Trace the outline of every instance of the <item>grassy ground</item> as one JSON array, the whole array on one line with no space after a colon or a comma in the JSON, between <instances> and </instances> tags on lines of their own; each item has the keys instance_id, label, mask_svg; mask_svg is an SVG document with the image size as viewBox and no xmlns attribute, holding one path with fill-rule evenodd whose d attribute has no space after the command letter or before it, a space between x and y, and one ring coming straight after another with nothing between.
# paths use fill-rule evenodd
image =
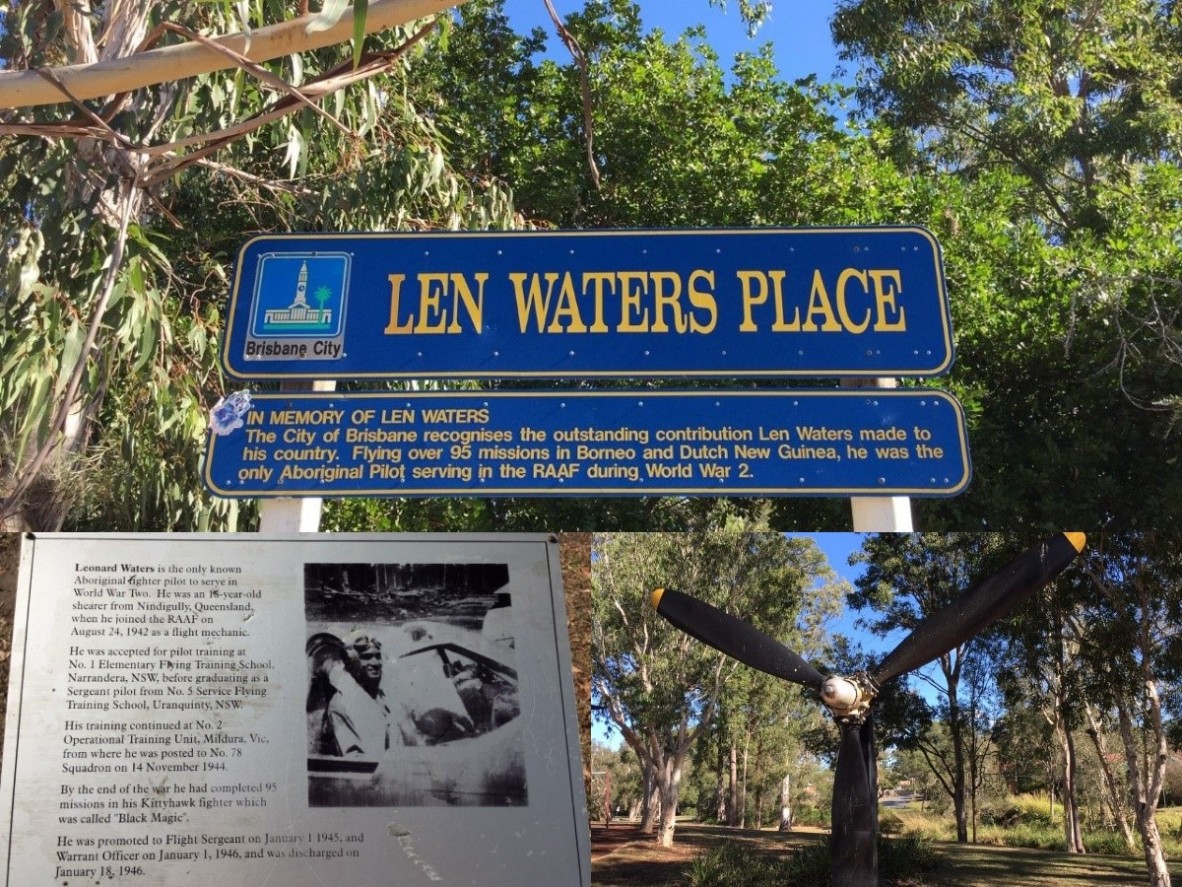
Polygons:
<instances>
[{"instance_id":1,"label":"grassy ground","mask_svg":"<svg viewBox=\"0 0 1182 887\"><path fill-rule=\"evenodd\" d=\"M981 823L970 837L975 844L1055 850L1063 846L1064 834L1061 805L1056 804L1052 816L1046 794L1009 796L991 805L995 811L1002 813L1008 825ZM936 841L955 842L955 825L950 815L922 811L913 803L904 808L896 808L882 813L881 821L886 832L890 823L894 833L911 832ZM1167 857L1182 857L1182 807L1159 808L1156 815L1159 830ZM1085 823L1085 843L1089 854L1125 855L1124 843L1116 832L1090 830Z\"/></svg>"},{"instance_id":2,"label":"grassy ground","mask_svg":"<svg viewBox=\"0 0 1182 887\"><path fill-rule=\"evenodd\" d=\"M939 869L906 887L1135 887L1146 883L1146 868L1141 857L1070 855L1061 852L936 842ZM804 845L827 841L827 834L819 830L803 830L784 835L774 831L737 830L692 823L678 823L674 849L663 850L631 826L616 824L606 831L601 824L592 825L592 882L595 887L685 887L685 872L694 856L724 841L740 841L754 852L784 854ZM1182 863L1170 865L1174 882L1182 885Z\"/></svg>"}]
</instances>

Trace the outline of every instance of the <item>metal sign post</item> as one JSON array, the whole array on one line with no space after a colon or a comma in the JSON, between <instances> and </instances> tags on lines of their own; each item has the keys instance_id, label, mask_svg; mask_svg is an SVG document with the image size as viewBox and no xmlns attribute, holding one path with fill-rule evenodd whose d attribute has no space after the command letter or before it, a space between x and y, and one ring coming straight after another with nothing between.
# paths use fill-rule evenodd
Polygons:
<instances>
[{"instance_id":1,"label":"metal sign post","mask_svg":"<svg viewBox=\"0 0 1182 887\"><path fill-rule=\"evenodd\" d=\"M313 533L318 532L323 508L322 498L316 497L305 497L301 498L266 498L259 505L259 533L275 533L292 532ZM310 391L329 392L335 390L335 380L320 380L314 382L309 386L298 383L286 382L280 387L285 391Z\"/></svg>"},{"instance_id":2,"label":"metal sign post","mask_svg":"<svg viewBox=\"0 0 1182 887\"><path fill-rule=\"evenodd\" d=\"M913 532L913 527L910 498L905 496L851 496L850 501L854 532ZM843 379L843 386L853 388L868 388L893 389L897 387L897 379L877 378L868 383L860 379Z\"/></svg>"}]
</instances>

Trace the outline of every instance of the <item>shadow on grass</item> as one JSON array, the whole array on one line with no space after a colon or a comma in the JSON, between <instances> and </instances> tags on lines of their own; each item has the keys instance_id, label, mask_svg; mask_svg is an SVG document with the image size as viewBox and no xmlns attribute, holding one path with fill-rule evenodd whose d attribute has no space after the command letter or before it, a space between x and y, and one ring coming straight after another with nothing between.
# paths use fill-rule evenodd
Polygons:
<instances>
[{"instance_id":1,"label":"shadow on grass","mask_svg":"<svg viewBox=\"0 0 1182 887\"><path fill-rule=\"evenodd\" d=\"M940 843L935 846L942 862L938 875L925 882L935 887L1028 887L1138 887L1147 883L1147 872L1144 860L1141 856L1076 855L1059 852L1019 848L989 847ZM1170 863L1172 883L1182 883L1182 864Z\"/></svg>"},{"instance_id":2,"label":"shadow on grass","mask_svg":"<svg viewBox=\"0 0 1182 887\"><path fill-rule=\"evenodd\" d=\"M592 826L592 884L596 887L683 887L687 870L694 857L725 842L740 842L756 852L784 855L804 846L828 841L828 833L818 831L782 833L774 831L743 830L693 823L678 823L673 849L663 849L633 826L616 824L606 831L600 823ZM933 845L940 864L936 870L919 881L907 881L908 887L1140 887L1148 881L1143 858L1093 855L1080 856L1041 850L937 843ZM1182 885L1182 862L1170 864L1173 883Z\"/></svg>"}]
</instances>

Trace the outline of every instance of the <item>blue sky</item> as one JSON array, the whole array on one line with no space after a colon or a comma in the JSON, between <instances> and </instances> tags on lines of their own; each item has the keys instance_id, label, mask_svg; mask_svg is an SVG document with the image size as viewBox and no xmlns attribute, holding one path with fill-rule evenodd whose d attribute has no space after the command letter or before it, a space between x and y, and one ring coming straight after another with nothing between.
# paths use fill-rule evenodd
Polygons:
<instances>
[{"instance_id":1,"label":"blue sky","mask_svg":"<svg viewBox=\"0 0 1182 887\"><path fill-rule=\"evenodd\" d=\"M731 1L725 11L709 4L708 0L640 0L642 20L648 29L660 28L671 41L691 26L704 25L708 41L718 53L722 67L729 68L735 54L740 51L753 52L766 43L771 43L782 79L792 81L815 73L821 82L837 79L835 71L839 64L829 29L829 20L834 10L831 4L797 0L793 2L776 2L768 19L753 38L749 38L735 2ZM535 26L542 26L549 35L548 46L550 53L565 53L554 32L543 0L506 0L505 10L514 29L522 34ZM556 10L562 16L583 9L584 0L553 0Z\"/></svg>"}]
</instances>

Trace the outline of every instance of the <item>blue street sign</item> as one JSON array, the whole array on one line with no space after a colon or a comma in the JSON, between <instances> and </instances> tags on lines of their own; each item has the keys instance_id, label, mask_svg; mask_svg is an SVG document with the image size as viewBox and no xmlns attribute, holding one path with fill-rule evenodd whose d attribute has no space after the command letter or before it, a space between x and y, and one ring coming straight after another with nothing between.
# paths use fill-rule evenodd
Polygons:
<instances>
[{"instance_id":1,"label":"blue street sign","mask_svg":"<svg viewBox=\"0 0 1182 887\"><path fill-rule=\"evenodd\" d=\"M215 410L203 477L211 492L223 497L314 496L842 495L953 496L967 487L971 473L963 413L956 399L941 391L864 389L833 391L554 392L237 394Z\"/></svg>"},{"instance_id":2,"label":"blue street sign","mask_svg":"<svg viewBox=\"0 0 1182 887\"><path fill-rule=\"evenodd\" d=\"M913 227L870 228L534 232L318 234L262 236L241 249L229 304L222 358L226 372L241 379L647 377L928 376L948 371L954 357L940 249L929 231Z\"/></svg>"}]
</instances>

